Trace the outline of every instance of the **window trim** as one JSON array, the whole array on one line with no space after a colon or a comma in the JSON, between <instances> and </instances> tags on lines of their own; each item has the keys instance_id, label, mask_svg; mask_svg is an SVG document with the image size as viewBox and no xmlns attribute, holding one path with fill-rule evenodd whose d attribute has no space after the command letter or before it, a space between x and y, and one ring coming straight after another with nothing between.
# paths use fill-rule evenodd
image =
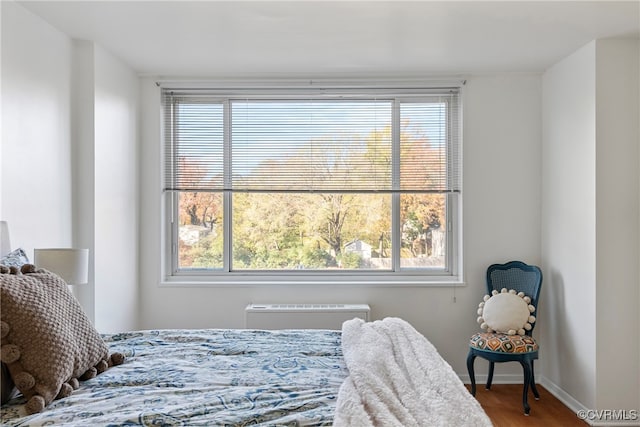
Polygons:
<instances>
[{"instance_id":1,"label":"window trim","mask_svg":"<svg viewBox=\"0 0 640 427\"><path fill-rule=\"evenodd\" d=\"M341 286L348 285L363 286L457 286L462 285L462 139L462 87L465 81L445 81L439 84L422 81L403 81L393 84L381 82L364 85L358 80L345 85L328 81L308 81L304 83L291 83L259 81L234 83L226 82L203 83L169 82L158 83L158 87L193 91L197 93L206 92L206 96L216 95L234 97L249 94L253 97L278 98L309 96L309 88L317 96L318 86L333 91L326 96L334 97L341 93L348 94L368 88L376 91L385 90L400 98L415 98L436 92L440 93L447 87L458 91L458 108L457 127L460 186L458 194L446 194L446 207L449 222L446 227L447 253L446 269L437 271L402 269L397 271L363 270L323 270L299 272L291 270L279 271L270 270L230 271L230 257L225 256L223 270L207 270L203 269L183 270L178 269L178 257L174 255L177 251L178 226L173 226L178 215L178 204L173 200L178 194L170 191L163 193L164 215L162 221L164 227L162 251L164 261L162 286L219 286L308 285L312 286L332 284ZM223 191L225 218L230 218L231 204L231 191ZM399 228L400 212L392 212L394 230ZM231 227L224 226L224 239L230 245ZM161 137L164 142L165 129L164 114L161 119ZM400 244L400 233L394 233L394 245ZM400 203L392 202L392 209L399 211ZM400 192L392 192L392 198L400 197ZM393 126L393 132L400 131L399 126ZM399 251L394 251L394 257L400 258ZM225 140L230 133L225 129ZM231 122L225 118L225 127ZM230 167L229 162L225 162L225 168ZM400 265L397 259L392 265ZM226 159L231 153L225 153Z\"/></svg>"}]
</instances>

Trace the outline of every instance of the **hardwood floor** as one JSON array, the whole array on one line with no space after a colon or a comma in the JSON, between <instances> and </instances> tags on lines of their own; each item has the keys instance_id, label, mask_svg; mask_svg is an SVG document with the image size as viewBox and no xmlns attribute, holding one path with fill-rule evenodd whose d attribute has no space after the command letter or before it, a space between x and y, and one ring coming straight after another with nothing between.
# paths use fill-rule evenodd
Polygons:
<instances>
[{"instance_id":1,"label":"hardwood floor","mask_svg":"<svg viewBox=\"0 0 640 427\"><path fill-rule=\"evenodd\" d=\"M541 426L541 427L558 426L566 427L577 426L583 427L589 424L579 419L574 412L565 406L542 386L537 385L541 400L535 400L532 394L529 395L529 404L531 408L529 417L524 415L522 405L522 384L494 384L489 391L484 388L484 384L477 384L476 397L496 427Z\"/></svg>"}]
</instances>

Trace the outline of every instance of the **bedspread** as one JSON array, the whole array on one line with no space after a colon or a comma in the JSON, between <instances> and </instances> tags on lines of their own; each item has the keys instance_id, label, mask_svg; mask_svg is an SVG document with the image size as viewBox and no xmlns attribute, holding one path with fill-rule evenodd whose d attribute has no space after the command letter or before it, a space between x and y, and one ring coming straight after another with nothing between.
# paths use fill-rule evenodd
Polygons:
<instances>
[{"instance_id":1,"label":"bedspread","mask_svg":"<svg viewBox=\"0 0 640 427\"><path fill-rule=\"evenodd\" d=\"M2 425L27 427L44 425L65 426L150 425L190 426L237 425L331 425L339 387L347 374L342 355L340 331L313 330L258 331L250 330L151 330L103 336L112 351L123 352L127 361L83 383L71 396L55 401L41 413L26 416L19 396L1 410Z\"/></svg>"}]
</instances>

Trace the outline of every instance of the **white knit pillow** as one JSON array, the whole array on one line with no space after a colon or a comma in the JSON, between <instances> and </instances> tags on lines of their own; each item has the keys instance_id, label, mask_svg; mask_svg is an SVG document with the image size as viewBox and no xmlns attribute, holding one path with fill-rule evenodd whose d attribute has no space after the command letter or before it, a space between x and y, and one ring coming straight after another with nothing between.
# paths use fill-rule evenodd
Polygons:
<instances>
[{"instance_id":1,"label":"white knit pillow","mask_svg":"<svg viewBox=\"0 0 640 427\"><path fill-rule=\"evenodd\" d=\"M531 304L531 299L522 292L518 293L514 290L508 290L504 288L499 292L494 290L491 295L485 295L483 302L479 303L478 316L478 321L481 325L481 328L491 332L505 333L511 335L525 335L526 331L533 329L531 324L535 322L536 318L530 314L535 311L535 307Z\"/></svg>"}]
</instances>

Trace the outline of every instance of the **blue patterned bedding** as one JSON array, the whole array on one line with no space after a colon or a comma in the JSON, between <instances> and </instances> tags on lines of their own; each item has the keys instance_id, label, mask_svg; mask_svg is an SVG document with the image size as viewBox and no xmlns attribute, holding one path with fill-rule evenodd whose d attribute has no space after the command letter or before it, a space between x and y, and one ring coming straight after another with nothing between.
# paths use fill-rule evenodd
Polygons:
<instances>
[{"instance_id":1,"label":"blue patterned bedding","mask_svg":"<svg viewBox=\"0 0 640 427\"><path fill-rule=\"evenodd\" d=\"M111 350L126 354L125 364L111 368L93 379L86 381L70 396L53 402L41 413L25 416L22 397L16 397L0 411L2 425L11 426L152 426L161 425L174 426L315 425L331 425L339 388L348 373L342 355L340 331L314 330L257 331L252 330L151 330L103 336Z\"/></svg>"}]
</instances>

